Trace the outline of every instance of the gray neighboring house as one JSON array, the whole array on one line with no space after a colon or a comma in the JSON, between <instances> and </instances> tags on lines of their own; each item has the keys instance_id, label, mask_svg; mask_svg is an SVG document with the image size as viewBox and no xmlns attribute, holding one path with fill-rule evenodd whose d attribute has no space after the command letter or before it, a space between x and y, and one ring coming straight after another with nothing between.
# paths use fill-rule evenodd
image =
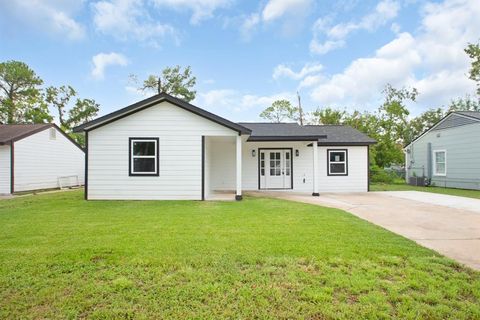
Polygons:
<instances>
[{"instance_id":1,"label":"gray neighboring house","mask_svg":"<svg viewBox=\"0 0 480 320\"><path fill-rule=\"evenodd\" d=\"M406 163L406 180L412 184L417 180L419 184L423 183L423 176L426 184L445 187L480 190L480 112L472 111L459 111L449 113L444 118L405 147Z\"/></svg>"}]
</instances>

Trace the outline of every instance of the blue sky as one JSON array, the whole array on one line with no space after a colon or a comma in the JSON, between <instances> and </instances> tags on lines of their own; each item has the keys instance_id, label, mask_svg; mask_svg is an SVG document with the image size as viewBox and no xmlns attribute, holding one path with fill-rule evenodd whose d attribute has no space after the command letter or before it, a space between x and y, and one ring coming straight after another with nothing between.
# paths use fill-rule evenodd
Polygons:
<instances>
[{"instance_id":1,"label":"blue sky","mask_svg":"<svg viewBox=\"0 0 480 320\"><path fill-rule=\"evenodd\" d=\"M330 106L346 109L372 110L378 107L381 97L380 93L386 82L398 87L416 87L420 93L417 103L411 105L413 115L431 107L447 105L451 99L475 93L474 83L467 78L469 60L463 51L468 42L478 42L480 37L480 7L478 0L408 1L385 0L377 1L342 0L338 1L288 0L243 1L227 0L115 0L88 1L73 0L12 0L0 2L0 60L21 60L28 64L50 85L71 84L84 98L92 98L101 104L101 114L106 114L143 98L129 79L129 74L136 74L141 79L152 73L159 73L166 65L190 65L197 78L197 97L194 104L235 121L259 121L258 114L275 99L286 98L296 103L295 93L300 91L304 108L309 111L317 107Z\"/></svg>"}]
</instances>

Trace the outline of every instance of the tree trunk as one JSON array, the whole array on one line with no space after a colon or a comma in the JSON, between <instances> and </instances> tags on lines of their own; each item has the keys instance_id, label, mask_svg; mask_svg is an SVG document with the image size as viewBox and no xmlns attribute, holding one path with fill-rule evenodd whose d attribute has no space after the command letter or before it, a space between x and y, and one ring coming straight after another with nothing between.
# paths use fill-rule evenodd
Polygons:
<instances>
[{"instance_id":1,"label":"tree trunk","mask_svg":"<svg viewBox=\"0 0 480 320\"><path fill-rule=\"evenodd\" d=\"M298 101L299 115L299 121L301 126L303 126L303 111L301 105L301 99L299 93L297 92Z\"/></svg>"},{"instance_id":2,"label":"tree trunk","mask_svg":"<svg viewBox=\"0 0 480 320\"><path fill-rule=\"evenodd\" d=\"M13 93L11 90L8 95L9 105L6 107L8 108L7 113L8 115L7 120L7 124L14 124L15 122L15 106Z\"/></svg>"},{"instance_id":3,"label":"tree trunk","mask_svg":"<svg viewBox=\"0 0 480 320\"><path fill-rule=\"evenodd\" d=\"M64 128L65 126L65 122L64 120L62 107L58 106L57 109L58 107L59 120L61 127Z\"/></svg>"}]
</instances>

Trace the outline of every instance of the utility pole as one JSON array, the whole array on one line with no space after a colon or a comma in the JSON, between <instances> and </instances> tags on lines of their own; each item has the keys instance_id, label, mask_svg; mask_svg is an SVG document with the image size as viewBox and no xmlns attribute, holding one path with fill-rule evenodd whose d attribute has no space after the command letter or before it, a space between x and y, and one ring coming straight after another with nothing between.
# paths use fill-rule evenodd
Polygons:
<instances>
[{"instance_id":1,"label":"utility pole","mask_svg":"<svg viewBox=\"0 0 480 320\"><path fill-rule=\"evenodd\" d=\"M301 105L301 98L298 91L297 92L298 101L299 117L300 125L303 126L303 111Z\"/></svg>"}]
</instances>

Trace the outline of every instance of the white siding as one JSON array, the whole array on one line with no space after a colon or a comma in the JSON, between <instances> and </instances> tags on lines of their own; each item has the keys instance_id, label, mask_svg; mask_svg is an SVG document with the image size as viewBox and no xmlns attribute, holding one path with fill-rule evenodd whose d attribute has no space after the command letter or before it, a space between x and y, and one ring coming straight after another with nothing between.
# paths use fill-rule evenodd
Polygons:
<instances>
[{"instance_id":1,"label":"white siding","mask_svg":"<svg viewBox=\"0 0 480 320\"><path fill-rule=\"evenodd\" d=\"M11 162L10 146L6 145L2 146L0 146L0 194L9 194L10 192L10 179L11 175L10 170L10 160Z\"/></svg>"},{"instance_id":2,"label":"white siding","mask_svg":"<svg viewBox=\"0 0 480 320\"><path fill-rule=\"evenodd\" d=\"M50 139L50 128L49 128L18 141L14 142L14 190L15 192L59 187L58 178L60 177L76 175L79 179L80 184L84 184L84 153L60 132L57 130L55 139Z\"/></svg>"},{"instance_id":3,"label":"white siding","mask_svg":"<svg viewBox=\"0 0 480 320\"><path fill-rule=\"evenodd\" d=\"M88 155L89 174L88 179L88 199L150 199L154 200L173 199L201 199L201 136L236 136L237 132L167 102L163 102L159 104L135 113L89 132ZM149 177L129 176L129 137L159 137L159 176Z\"/></svg>"},{"instance_id":4,"label":"white siding","mask_svg":"<svg viewBox=\"0 0 480 320\"><path fill-rule=\"evenodd\" d=\"M368 156L367 147L363 146L346 147L342 146L318 147L319 159L319 192L368 192ZM244 142L242 164L242 181L244 190L258 190L258 148L293 148L293 191L313 193L313 152L312 147L306 147L310 142ZM226 142L214 142L209 145L210 163L210 185L212 190L235 190L235 144ZM348 149L348 176L327 176L327 149ZM252 158L252 150L256 150L256 156ZM299 150L299 157L295 156L295 150Z\"/></svg>"},{"instance_id":5,"label":"white siding","mask_svg":"<svg viewBox=\"0 0 480 320\"><path fill-rule=\"evenodd\" d=\"M364 192L368 191L368 148L363 146L344 147L340 146L338 147L331 146L333 147L319 147L319 158L320 164L319 171L320 175L319 186L319 192ZM348 149L348 176L327 176L327 149Z\"/></svg>"},{"instance_id":6,"label":"white siding","mask_svg":"<svg viewBox=\"0 0 480 320\"><path fill-rule=\"evenodd\" d=\"M248 142L244 145L243 158L243 185L245 190L258 190L258 148L293 148L293 153L292 157L293 163L293 191L306 192L312 193L313 187L313 182L312 178L313 172L313 157L312 148L307 146L308 142ZM252 149L256 149L256 157L252 157ZM295 157L295 150L299 149L299 157Z\"/></svg>"},{"instance_id":7,"label":"white siding","mask_svg":"<svg viewBox=\"0 0 480 320\"><path fill-rule=\"evenodd\" d=\"M210 158L209 167L209 184L210 190L235 190L236 186L236 152L235 139L231 138L230 141L226 141L210 140L207 151ZM244 176L245 172L243 172Z\"/></svg>"}]
</instances>

